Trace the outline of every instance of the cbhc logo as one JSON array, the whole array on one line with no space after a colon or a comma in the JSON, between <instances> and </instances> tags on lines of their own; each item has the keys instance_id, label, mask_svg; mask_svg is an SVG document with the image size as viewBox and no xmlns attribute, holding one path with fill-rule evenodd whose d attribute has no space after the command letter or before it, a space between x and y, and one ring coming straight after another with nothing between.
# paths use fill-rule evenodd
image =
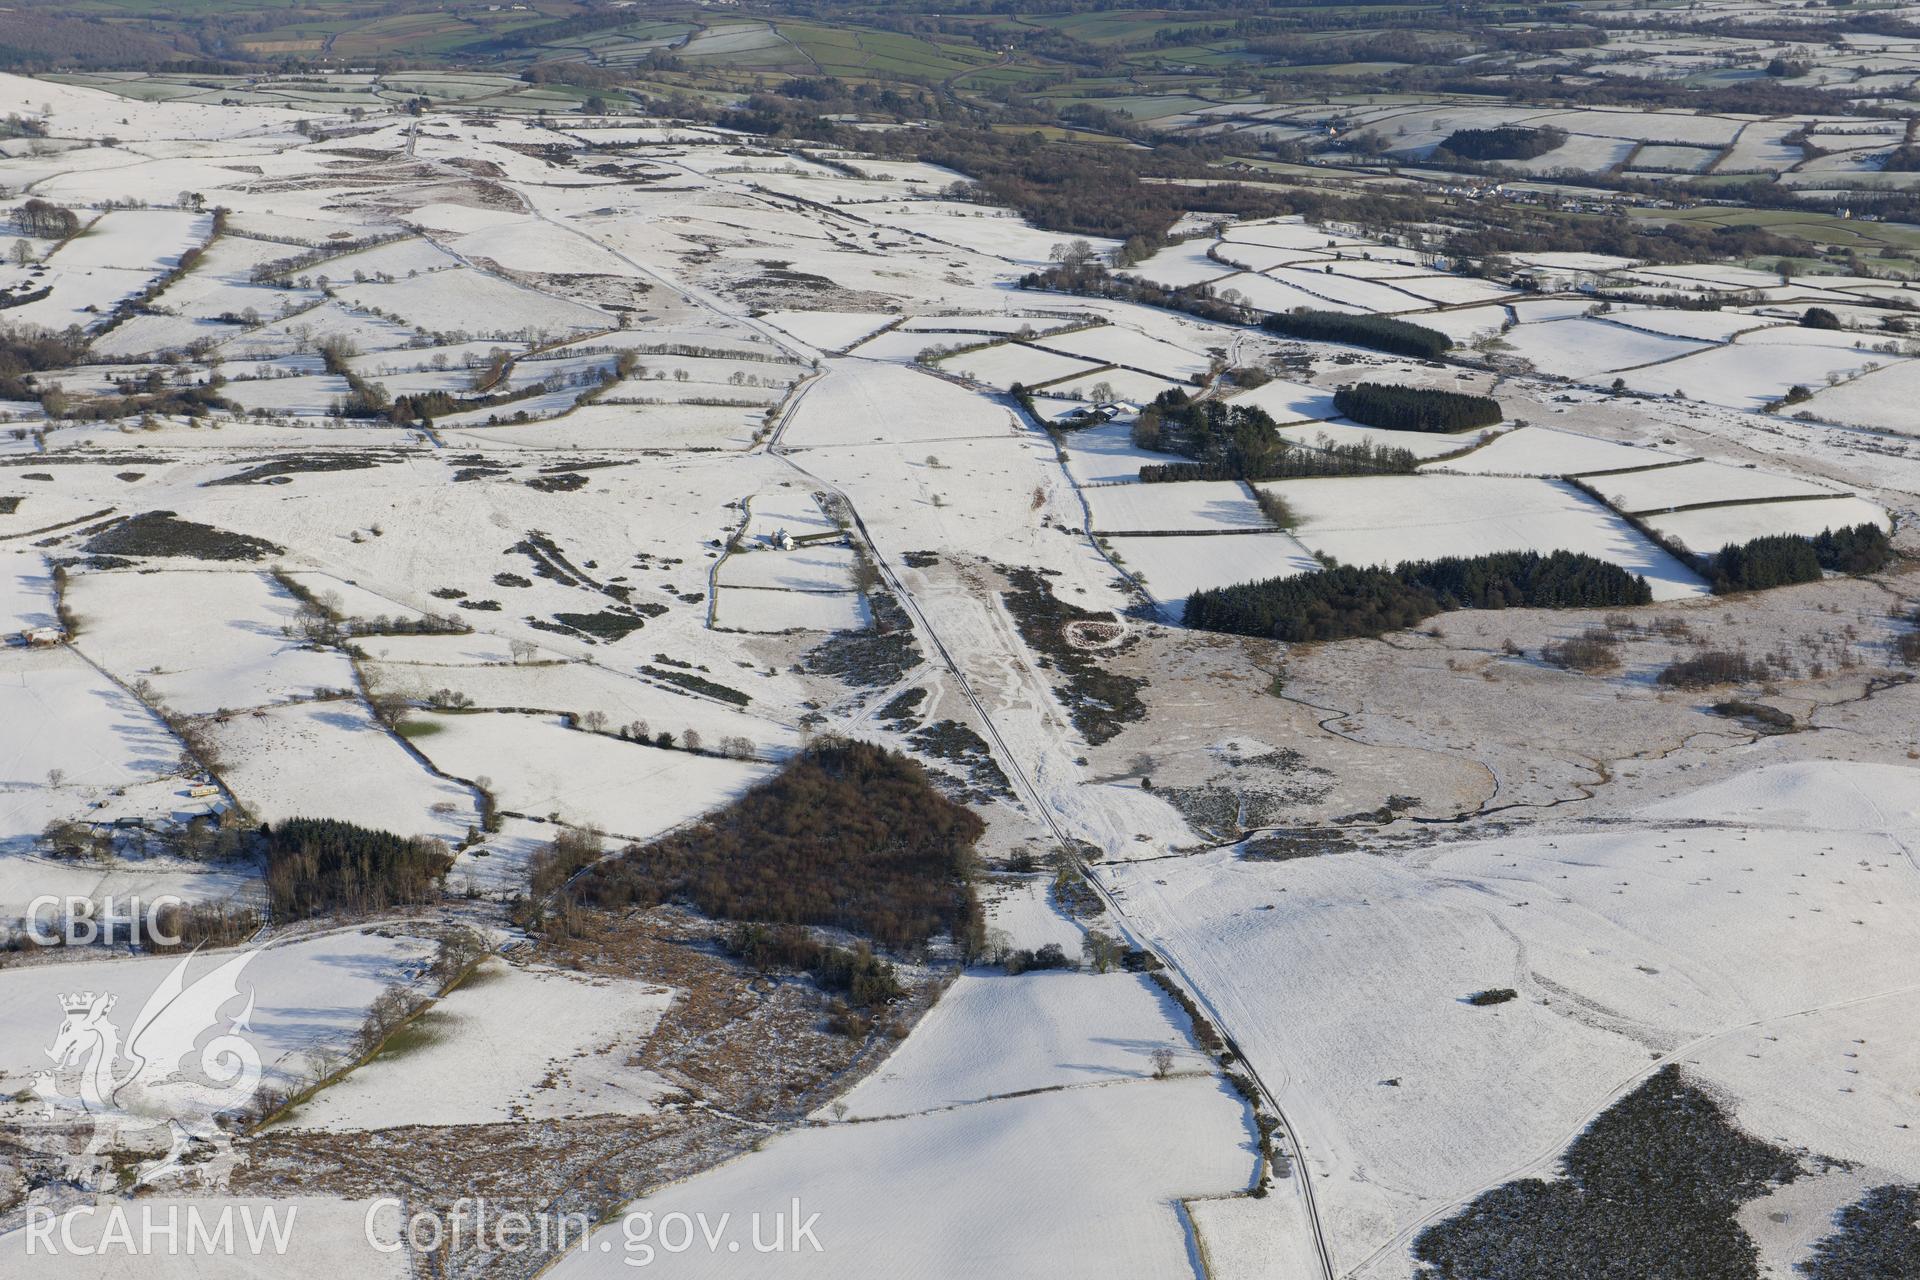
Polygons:
<instances>
[{"instance_id":1,"label":"cbhc logo","mask_svg":"<svg viewBox=\"0 0 1920 1280\"><path fill-rule=\"evenodd\" d=\"M136 896L122 900L108 894L98 902L83 896L42 895L28 905L27 934L33 942L41 947L90 945L97 942L112 946L116 941L171 947L181 945L182 934L168 930L169 917L176 925L182 900L166 896L144 901Z\"/></svg>"}]
</instances>

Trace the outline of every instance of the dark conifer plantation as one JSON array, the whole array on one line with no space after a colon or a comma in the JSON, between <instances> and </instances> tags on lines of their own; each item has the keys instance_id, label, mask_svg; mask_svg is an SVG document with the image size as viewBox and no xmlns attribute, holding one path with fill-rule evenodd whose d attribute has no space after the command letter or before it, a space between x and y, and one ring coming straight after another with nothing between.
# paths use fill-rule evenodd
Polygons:
<instances>
[{"instance_id":1,"label":"dark conifer plantation","mask_svg":"<svg viewBox=\"0 0 1920 1280\"><path fill-rule=\"evenodd\" d=\"M1724 547L1713 557L1711 575L1716 594L1755 590L1818 580L1826 570L1851 574L1877 572L1893 559L1892 543L1884 527L1868 523L1837 530L1828 529L1810 539L1794 535L1771 535Z\"/></svg>"},{"instance_id":2,"label":"dark conifer plantation","mask_svg":"<svg viewBox=\"0 0 1920 1280\"><path fill-rule=\"evenodd\" d=\"M1316 573L1194 592L1186 604L1185 621L1188 626L1293 642L1316 641L1375 635L1408 627L1443 611L1474 608L1541 607L1597 607L1651 603L1651 591L1644 578L1585 554L1558 551L1545 555L1529 551L1404 563L1392 570L1341 565Z\"/></svg>"},{"instance_id":3,"label":"dark conifer plantation","mask_svg":"<svg viewBox=\"0 0 1920 1280\"><path fill-rule=\"evenodd\" d=\"M1344 416L1365 425L1387 429L1439 433L1459 432L1498 424L1504 416L1498 401L1488 397L1445 390L1362 382L1338 389L1334 399L1335 408Z\"/></svg>"},{"instance_id":4,"label":"dark conifer plantation","mask_svg":"<svg viewBox=\"0 0 1920 1280\"><path fill-rule=\"evenodd\" d=\"M1421 1280L1470 1277L1480 1280L1752 1280L1759 1275L1755 1244L1735 1216L1742 1205L1802 1173L1795 1156L1736 1129L1715 1101L1668 1064L1594 1120L1561 1157L1559 1179L1523 1178L1487 1191L1451 1217L1422 1230L1413 1243ZM1837 1270L1820 1274L1866 1277L1897 1273Z\"/></svg>"},{"instance_id":5,"label":"dark conifer plantation","mask_svg":"<svg viewBox=\"0 0 1920 1280\"><path fill-rule=\"evenodd\" d=\"M1569 135L1559 128L1533 128L1509 125L1492 128L1454 130L1437 148L1457 159L1475 161L1531 159L1563 146Z\"/></svg>"},{"instance_id":6,"label":"dark conifer plantation","mask_svg":"<svg viewBox=\"0 0 1920 1280\"><path fill-rule=\"evenodd\" d=\"M1381 316L1301 309L1267 316L1262 322L1262 328L1285 337L1343 343L1423 359L1438 359L1451 348L1452 342L1445 334L1413 323Z\"/></svg>"},{"instance_id":7,"label":"dark conifer plantation","mask_svg":"<svg viewBox=\"0 0 1920 1280\"><path fill-rule=\"evenodd\" d=\"M1175 453L1194 460L1189 463L1150 464L1141 468L1140 479L1146 483L1192 480L1268 480L1322 476L1412 473L1419 461L1410 450L1377 446L1368 440L1349 445L1310 446L1280 435L1273 417L1258 407L1217 400L1193 401L1182 390L1165 391L1143 411L1132 432L1136 446Z\"/></svg>"},{"instance_id":8,"label":"dark conifer plantation","mask_svg":"<svg viewBox=\"0 0 1920 1280\"><path fill-rule=\"evenodd\" d=\"M1875 523L1864 523L1856 526L1825 530L1811 540L1822 569L1849 574L1859 574L1876 572L1886 567L1894 557L1892 542L1885 528Z\"/></svg>"},{"instance_id":9,"label":"dark conifer plantation","mask_svg":"<svg viewBox=\"0 0 1920 1280\"><path fill-rule=\"evenodd\" d=\"M334 819L291 818L263 829L267 859L267 886L273 915L280 921L301 919L333 911L363 912L433 900L453 860L445 844L428 838L408 838Z\"/></svg>"}]
</instances>

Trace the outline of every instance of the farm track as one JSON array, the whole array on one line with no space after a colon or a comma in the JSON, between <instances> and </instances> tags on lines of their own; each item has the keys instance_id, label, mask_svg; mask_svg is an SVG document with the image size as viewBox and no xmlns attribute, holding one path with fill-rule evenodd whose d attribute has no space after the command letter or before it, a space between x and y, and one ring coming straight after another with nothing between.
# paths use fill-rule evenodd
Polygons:
<instances>
[{"instance_id":1,"label":"farm track","mask_svg":"<svg viewBox=\"0 0 1920 1280\"><path fill-rule=\"evenodd\" d=\"M536 219L585 241L669 292L675 293L721 319L744 326L805 363L811 363L821 358L821 352L789 336L775 326L757 318L735 312L720 298L708 291L675 278L631 257L578 227L555 219L539 207L518 184L509 184L509 188L518 196Z\"/></svg>"},{"instance_id":2,"label":"farm track","mask_svg":"<svg viewBox=\"0 0 1920 1280\"><path fill-rule=\"evenodd\" d=\"M91 513L38 528L0 536L0 541L11 541L55 532L91 522L105 519L114 515L117 509L112 506Z\"/></svg>"},{"instance_id":3,"label":"farm track","mask_svg":"<svg viewBox=\"0 0 1920 1280\"><path fill-rule=\"evenodd\" d=\"M853 501L839 486L799 465L780 442L793 417L791 405L768 442L770 452L811 482L841 498L851 516L853 526L887 587L896 595L987 732L995 756L1032 811L1045 823L1057 847L1070 859L1106 907L1128 942L1156 959L1190 997L1223 1031L1230 1046L1236 1042L1214 1003L1184 969L1163 951L1126 915L1119 899L1084 859L1079 841L1070 835L1005 738L990 709L915 596L906 587L873 538ZM1335 1280L1336 1270L1315 1200L1305 1147L1274 1092L1243 1056L1239 1062L1276 1118L1283 1148L1289 1151L1295 1175L1287 1179L1302 1196L1323 1280ZM1051 706L1051 693L1043 687L1029 690L1034 707ZM1020 663L1021 674L1032 681L1031 669Z\"/></svg>"},{"instance_id":4,"label":"farm track","mask_svg":"<svg viewBox=\"0 0 1920 1280\"><path fill-rule=\"evenodd\" d=\"M1231 1025L1195 981L1156 947L1128 918L1119 900L1086 864L1059 819L1016 756L992 714L967 677L947 643L874 544L874 540L849 499L857 530L888 582L912 614L920 630L986 728L997 759L1060 844L1080 866L1129 941L1156 955L1233 1044ZM1313 1230L1315 1247L1326 1280L1359 1275L1396 1247L1403 1247L1422 1227L1448 1214L1488 1189L1542 1167L1601 1112L1662 1066L1757 1024L1748 1023L1720 1030L1680 1048L1619 1085L1572 1128L1520 1168L1461 1197L1454 1204L1425 1215L1356 1264L1344 1267L1335 1264L1321 1223L1301 1140L1269 1084L1243 1059L1260 1092L1279 1119L1282 1143L1291 1149L1298 1167L1300 1189ZM1591 760L1594 782L1577 787L1575 793L1543 802L1491 803L1498 796L1499 778L1495 776L1496 795L1473 810L1429 822L1462 823L1503 811L1523 809L1543 811L1591 800L1612 777L1605 761ZM817 483L839 492L830 482L805 470L778 444L788 422L784 418L774 436L773 451ZM1840 1004L1852 1004L1896 994L1891 992L1855 998ZM1762 1022L1822 1012L1825 1008L1775 1016ZM1321 722L1323 730L1336 734L1328 722L1342 718L1336 713ZM1914 852L1902 844L1901 852L1912 861Z\"/></svg>"}]
</instances>

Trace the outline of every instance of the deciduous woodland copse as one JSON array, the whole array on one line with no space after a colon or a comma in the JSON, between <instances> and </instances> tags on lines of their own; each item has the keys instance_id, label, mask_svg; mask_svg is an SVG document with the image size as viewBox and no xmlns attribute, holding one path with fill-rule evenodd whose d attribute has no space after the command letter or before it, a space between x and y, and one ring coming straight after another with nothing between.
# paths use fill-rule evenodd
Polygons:
<instances>
[{"instance_id":1,"label":"deciduous woodland copse","mask_svg":"<svg viewBox=\"0 0 1920 1280\"><path fill-rule=\"evenodd\" d=\"M973 843L985 829L979 817L935 791L921 766L905 756L867 743L830 740L814 744L793 758L782 771L699 825L646 846L634 848L589 870L569 891L578 904L605 909L681 900L714 917L747 922L827 926L845 929L891 947L916 946L944 931L967 943L979 928L979 908L971 887Z\"/></svg>"}]
</instances>

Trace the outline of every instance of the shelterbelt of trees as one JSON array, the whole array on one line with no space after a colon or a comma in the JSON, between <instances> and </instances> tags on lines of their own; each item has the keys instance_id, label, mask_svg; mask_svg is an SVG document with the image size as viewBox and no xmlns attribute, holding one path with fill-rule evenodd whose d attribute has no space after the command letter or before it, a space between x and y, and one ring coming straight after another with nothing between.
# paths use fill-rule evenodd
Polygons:
<instances>
[{"instance_id":1,"label":"shelterbelt of trees","mask_svg":"<svg viewBox=\"0 0 1920 1280\"><path fill-rule=\"evenodd\" d=\"M1378 635L1409 627L1441 612L1473 608L1543 607L1574 608L1651 604L1652 592L1645 578L1583 553L1526 551L1403 563L1393 569L1335 565L1319 572L1198 591L1188 599L1184 621L1192 627L1299 643Z\"/></svg>"},{"instance_id":2,"label":"shelterbelt of trees","mask_svg":"<svg viewBox=\"0 0 1920 1280\"><path fill-rule=\"evenodd\" d=\"M1453 346L1452 341L1444 333L1410 322L1381 316L1345 313L1301 308L1267 316L1262 322L1262 329L1285 337L1342 343L1420 359L1439 359Z\"/></svg>"}]
</instances>

